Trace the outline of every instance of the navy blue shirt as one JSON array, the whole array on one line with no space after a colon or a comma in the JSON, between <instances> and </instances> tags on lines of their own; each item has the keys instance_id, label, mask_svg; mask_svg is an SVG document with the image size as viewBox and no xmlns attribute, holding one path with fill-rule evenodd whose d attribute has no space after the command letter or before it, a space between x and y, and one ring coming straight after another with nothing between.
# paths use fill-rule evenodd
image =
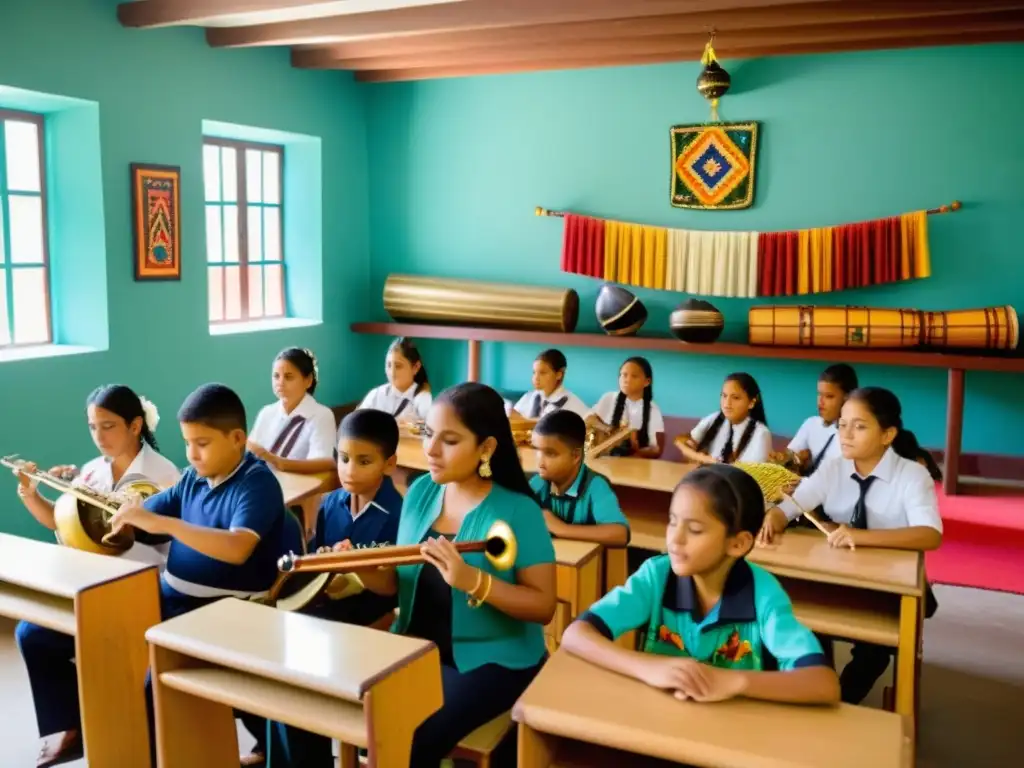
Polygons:
<instances>
[{"instance_id":1,"label":"navy blue shirt","mask_svg":"<svg viewBox=\"0 0 1024 768\"><path fill-rule=\"evenodd\" d=\"M348 540L356 548L395 544L403 500L389 476L385 476L374 498L353 518L351 507L351 494L343 489L336 490L324 496L319 509L315 536L308 550L315 551L321 547L330 547L341 541Z\"/></svg>"},{"instance_id":2,"label":"navy blue shirt","mask_svg":"<svg viewBox=\"0 0 1024 768\"><path fill-rule=\"evenodd\" d=\"M199 552L176 539L172 541L163 579L177 592L198 597L211 597L231 594L242 596L264 592L272 586L278 574L277 561L284 552L284 528L286 511L280 483L264 461L247 452L235 471L220 483L213 487L190 467L175 485L145 500L144 507L157 514L178 518L193 525L222 530L247 530L259 537L259 542L246 562L238 565L220 561Z\"/></svg>"}]
</instances>

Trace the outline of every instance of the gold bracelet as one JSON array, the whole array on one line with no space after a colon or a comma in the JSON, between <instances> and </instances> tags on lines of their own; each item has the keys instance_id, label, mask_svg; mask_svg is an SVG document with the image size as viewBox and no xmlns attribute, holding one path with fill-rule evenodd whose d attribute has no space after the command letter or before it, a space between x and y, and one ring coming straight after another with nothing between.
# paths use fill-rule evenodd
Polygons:
<instances>
[{"instance_id":1,"label":"gold bracelet","mask_svg":"<svg viewBox=\"0 0 1024 768\"><path fill-rule=\"evenodd\" d=\"M474 587L467 592L468 595L473 595L478 591L481 586L483 579L484 572L480 569L477 569L477 578Z\"/></svg>"},{"instance_id":2,"label":"gold bracelet","mask_svg":"<svg viewBox=\"0 0 1024 768\"><path fill-rule=\"evenodd\" d=\"M467 603L472 608L478 608L485 602L491 590L493 583L493 578L489 573L486 574L487 582L483 595L481 597L477 598L471 595L467 597Z\"/></svg>"}]
</instances>

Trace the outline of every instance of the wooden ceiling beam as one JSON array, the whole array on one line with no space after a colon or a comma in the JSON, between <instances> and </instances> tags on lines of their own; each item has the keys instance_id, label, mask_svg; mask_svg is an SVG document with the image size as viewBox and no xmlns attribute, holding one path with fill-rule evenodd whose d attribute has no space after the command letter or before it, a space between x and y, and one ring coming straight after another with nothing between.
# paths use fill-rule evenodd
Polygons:
<instances>
[{"instance_id":1,"label":"wooden ceiling beam","mask_svg":"<svg viewBox=\"0 0 1024 768\"><path fill-rule=\"evenodd\" d=\"M335 61L375 57L441 52L456 49L542 44L559 45L586 40L610 40L633 37L692 33L710 25L722 33L733 31L787 26L794 27L827 23L853 23L894 19L913 19L1024 8L1024 0L978 0L967 10L963 0L850 0L826 6L817 6L805 4L734 10L728 13L700 11L696 13L564 24L536 25L512 28L472 30L433 34L412 35L359 41L293 51L292 62L297 67L330 68Z\"/></svg>"},{"instance_id":2,"label":"wooden ceiling beam","mask_svg":"<svg viewBox=\"0 0 1024 768\"><path fill-rule=\"evenodd\" d=\"M880 40L925 37L955 33L966 36L1024 28L1024 9L971 16L949 16L924 19L806 26L795 28L776 28L736 31L718 31L716 38L716 51L724 60L734 58L733 50L758 50L781 46L843 43L848 40ZM552 45L545 43L530 45L504 45L485 48L465 48L442 52L350 59L331 62L327 68L359 71L408 69L526 62L552 58ZM557 46L557 56L574 59L589 59L602 56L614 57L653 54L683 54L687 51L699 58L707 38L703 32L602 40L581 40Z\"/></svg>"},{"instance_id":3,"label":"wooden ceiling beam","mask_svg":"<svg viewBox=\"0 0 1024 768\"><path fill-rule=\"evenodd\" d=\"M207 41L213 47L242 47L275 45L322 44L434 32L451 32L461 30L488 29L666 15L704 10L722 12L737 9L804 3L822 6L837 4L844 0L468 0L463 2L424 7L410 7L386 11L244 27L207 29Z\"/></svg>"},{"instance_id":4,"label":"wooden ceiling beam","mask_svg":"<svg viewBox=\"0 0 1024 768\"><path fill-rule=\"evenodd\" d=\"M514 63L440 66L405 69L362 71L354 74L359 82L378 83L528 72L666 63L699 59L701 51L688 50L681 53L591 56L587 58L554 57ZM891 49L1013 42L1024 42L1024 28L1004 31L973 34L951 33L927 36L878 40L847 40L841 42L767 46L762 48L736 49L728 53L728 60L747 59L765 57Z\"/></svg>"},{"instance_id":5,"label":"wooden ceiling beam","mask_svg":"<svg viewBox=\"0 0 1024 768\"><path fill-rule=\"evenodd\" d=\"M123 2L117 6L117 16L122 26L140 28L153 28L186 25L202 25L224 18L245 14L305 8L331 4L337 0L139 0L135 2Z\"/></svg>"}]
</instances>

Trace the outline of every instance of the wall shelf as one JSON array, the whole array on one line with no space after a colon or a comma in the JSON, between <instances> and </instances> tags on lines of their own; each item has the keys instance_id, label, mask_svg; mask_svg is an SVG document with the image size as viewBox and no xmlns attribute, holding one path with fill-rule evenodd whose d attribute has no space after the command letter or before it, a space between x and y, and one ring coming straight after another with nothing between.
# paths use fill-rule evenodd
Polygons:
<instances>
[{"instance_id":1,"label":"wall shelf","mask_svg":"<svg viewBox=\"0 0 1024 768\"><path fill-rule=\"evenodd\" d=\"M536 344L547 347L592 347L627 350L631 352L656 351L703 355L813 361L941 369L948 371L946 436L945 447L944 490L947 495L956 495L959 484L959 466L962 438L965 371L1024 373L1024 358L984 354L926 352L904 349L867 349L763 346L723 342L708 344L685 344L670 336L646 335L615 337L599 333L560 333L443 325L384 322L352 323L351 328L354 333L411 337L421 339L444 339L468 342L468 381L478 381L480 365L480 343L484 341Z\"/></svg>"}]
</instances>

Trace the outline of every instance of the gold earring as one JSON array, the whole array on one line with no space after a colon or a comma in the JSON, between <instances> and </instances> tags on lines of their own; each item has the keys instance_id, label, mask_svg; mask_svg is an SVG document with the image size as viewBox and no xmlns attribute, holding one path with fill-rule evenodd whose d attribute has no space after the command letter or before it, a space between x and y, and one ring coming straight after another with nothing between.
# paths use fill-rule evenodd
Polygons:
<instances>
[{"instance_id":1,"label":"gold earring","mask_svg":"<svg viewBox=\"0 0 1024 768\"><path fill-rule=\"evenodd\" d=\"M481 460L478 469L479 476L483 478L490 478L492 475L489 456L484 455Z\"/></svg>"}]
</instances>

